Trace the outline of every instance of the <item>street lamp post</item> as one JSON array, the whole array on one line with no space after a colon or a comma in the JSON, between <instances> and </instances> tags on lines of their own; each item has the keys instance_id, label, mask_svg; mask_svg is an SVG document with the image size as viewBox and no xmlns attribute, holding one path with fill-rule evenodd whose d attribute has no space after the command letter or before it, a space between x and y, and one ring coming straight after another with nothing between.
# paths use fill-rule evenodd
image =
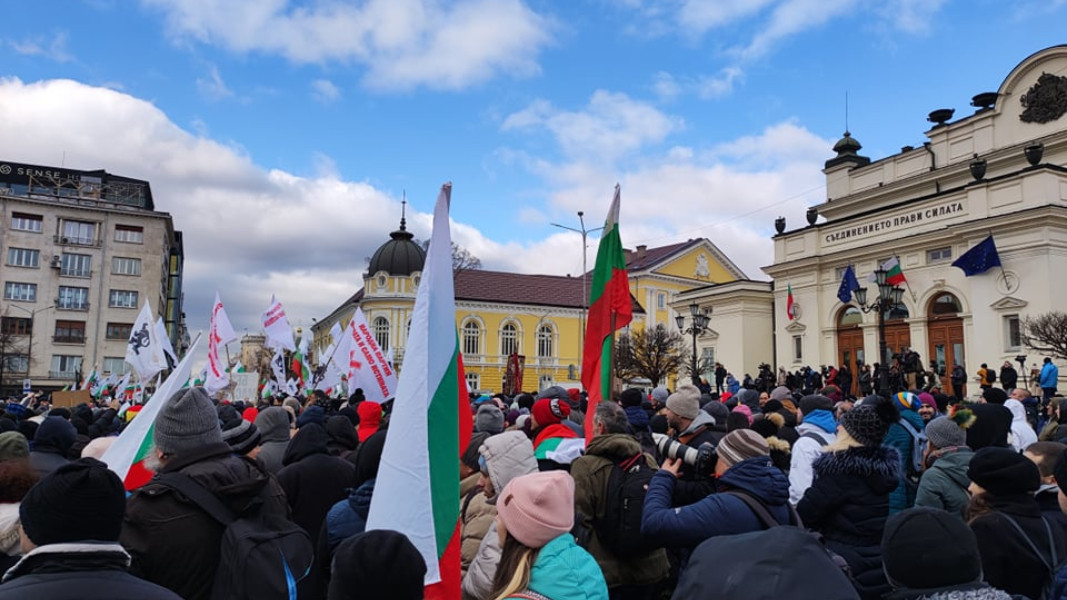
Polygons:
<instances>
[{"instance_id":1,"label":"street lamp post","mask_svg":"<svg viewBox=\"0 0 1067 600\"><path fill-rule=\"evenodd\" d=\"M33 355L32 352L33 332L35 325L35 316L39 313L54 308L55 304L46 307L30 310L16 304L8 304L12 307L21 310L30 316L30 323L27 344L27 365L26 378L31 378L30 372L31 368Z\"/></svg>"},{"instance_id":2,"label":"street lamp post","mask_svg":"<svg viewBox=\"0 0 1067 600\"><path fill-rule=\"evenodd\" d=\"M591 229L586 229L584 222L584 211L578 211L577 214L579 218L580 225L580 229L575 228L556 223L550 223L550 225L563 229L575 232L580 234L582 239L582 302L580 332L580 344L579 357L584 356L585 321L587 317L588 301L588 289L586 284L587 272L587 234L602 230L602 227Z\"/></svg>"},{"instance_id":3,"label":"street lamp post","mask_svg":"<svg viewBox=\"0 0 1067 600\"><path fill-rule=\"evenodd\" d=\"M711 307L709 307L702 312L698 303L694 302L689 307L692 323L689 328L685 328L685 315L678 315L675 317L676 323L680 331L684 334L690 334L692 337L692 350L691 377L695 386L699 384L698 370L697 337L708 329L708 323L710 319Z\"/></svg>"},{"instance_id":4,"label":"street lamp post","mask_svg":"<svg viewBox=\"0 0 1067 600\"><path fill-rule=\"evenodd\" d=\"M904 289L887 282L887 273L885 269L880 268L874 271L878 288L878 297L867 303L867 287L861 287L853 290L853 296L860 309L866 313L877 311L878 320L879 350L879 357L878 367L875 375L877 380L877 393L884 397L889 397L892 392L889 385L889 374L885 325L885 312L900 304L904 293Z\"/></svg>"}]
</instances>

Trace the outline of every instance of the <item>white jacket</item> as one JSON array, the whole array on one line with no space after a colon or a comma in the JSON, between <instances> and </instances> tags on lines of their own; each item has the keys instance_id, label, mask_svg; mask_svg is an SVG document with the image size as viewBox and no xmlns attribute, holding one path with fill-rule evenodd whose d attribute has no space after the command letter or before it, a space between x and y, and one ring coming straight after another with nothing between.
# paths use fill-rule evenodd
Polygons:
<instances>
[{"instance_id":1,"label":"white jacket","mask_svg":"<svg viewBox=\"0 0 1067 600\"><path fill-rule=\"evenodd\" d=\"M801 499L808 488L812 485L813 477L812 463L824 452L822 447L833 443L836 439L836 434L827 432L818 426L802 422L796 428L799 437L792 448L789 477L790 486L789 490L790 502L795 506ZM815 434L825 440L825 444L820 444L817 440L804 434Z\"/></svg>"},{"instance_id":2,"label":"white jacket","mask_svg":"<svg viewBox=\"0 0 1067 600\"><path fill-rule=\"evenodd\" d=\"M1011 442L1016 451L1021 453L1030 445L1038 441L1037 435L1027 420L1024 406L1017 400L1013 399L1009 399L1003 405L1010 410L1013 416L1013 420L1011 426Z\"/></svg>"}]
</instances>

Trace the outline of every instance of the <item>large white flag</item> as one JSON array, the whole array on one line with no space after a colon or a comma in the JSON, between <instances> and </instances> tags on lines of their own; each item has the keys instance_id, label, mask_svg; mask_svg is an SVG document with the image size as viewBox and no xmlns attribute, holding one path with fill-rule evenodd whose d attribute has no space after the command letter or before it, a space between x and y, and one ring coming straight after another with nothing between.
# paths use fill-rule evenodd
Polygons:
<instances>
[{"instance_id":1,"label":"large white flag","mask_svg":"<svg viewBox=\"0 0 1067 600\"><path fill-rule=\"evenodd\" d=\"M266 346L272 348L282 348L291 352L296 350L292 328L281 304L272 293L270 305L262 315L262 321L266 336Z\"/></svg>"},{"instance_id":2,"label":"large white flag","mask_svg":"<svg viewBox=\"0 0 1067 600\"><path fill-rule=\"evenodd\" d=\"M146 300L134 325L128 343L125 359L137 373L141 380L149 379L168 366L162 344L157 333L151 309L147 300Z\"/></svg>"},{"instance_id":3,"label":"large white flag","mask_svg":"<svg viewBox=\"0 0 1067 600\"><path fill-rule=\"evenodd\" d=\"M217 291L213 307L210 325L208 351L208 363L206 377L204 384L205 390L211 395L229 386L229 377L222 359L219 355L219 348L236 339L236 335L230 323Z\"/></svg>"},{"instance_id":4,"label":"large white flag","mask_svg":"<svg viewBox=\"0 0 1067 600\"><path fill-rule=\"evenodd\" d=\"M280 349L276 349L270 363L275 382L282 385L286 380L286 368L284 354Z\"/></svg>"},{"instance_id":5,"label":"large white flag","mask_svg":"<svg viewBox=\"0 0 1067 600\"><path fill-rule=\"evenodd\" d=\"M367 400L381 403L394 397L397 385L396 373L388 363L384 354L378 345L360 308L357 308L349 324L345 341L346 349L343 345L337 349L347 351L342 356L347 357L347 364L344 368L347 374L349 389L362 388Z\"/></svg>"},{"instance_id":6,"label":"large white flag","mask_svg":"<svg viewBox=\"0 0 1067 600\"><path fill-rule=\"evenodd\" d=\"M168 357L174 362L168 366L177 365L178 359L174 350L162 316L157 318L156 327L156 333L165 354Z\"/></svg>"}]
</instances>

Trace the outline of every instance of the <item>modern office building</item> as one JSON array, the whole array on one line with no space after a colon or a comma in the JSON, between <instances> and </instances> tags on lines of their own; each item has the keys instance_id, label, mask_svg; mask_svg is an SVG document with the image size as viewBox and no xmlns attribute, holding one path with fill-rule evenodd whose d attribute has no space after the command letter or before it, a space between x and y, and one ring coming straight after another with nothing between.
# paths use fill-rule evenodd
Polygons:
<instances>
[{"instance_id":1,"label":"modern office building","mask_svg":"<svg viewBox=\"0 0 1067 600\"><path fill-rule=\"evenodd\" d=\"M185 335L182 308L183 249L181 232L175 230L171 214L156 210L149 182L110 174L103 170L85 171L0 161L0 252L0 285L4 286L0 309L0 384L6 393L20 392L26 379L35 390L55 390L76 382L81 375L94 368L103 374L129 370L124 360L131 329L145 301L155 315L162 316L172 343L180 353Z\"/></svg>"}]
</instances>

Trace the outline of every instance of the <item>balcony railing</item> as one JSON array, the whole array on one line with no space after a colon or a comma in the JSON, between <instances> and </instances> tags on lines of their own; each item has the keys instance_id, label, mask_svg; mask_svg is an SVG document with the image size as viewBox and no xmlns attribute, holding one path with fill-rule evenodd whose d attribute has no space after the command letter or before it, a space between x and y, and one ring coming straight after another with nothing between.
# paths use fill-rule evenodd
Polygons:
<instances>
[{"instance_id":1,"label":"balcony railing","mask_svg":"<svg viewBox=\"0 0 1067 600\"><path fill-rule=\"evenodd\" d=\"M79 302L61 301L58 297L55 301L55 307L57 310L80 311L88 311L90 306L89 301Z\"/></svg>"},{"instance_id":2,"label":"balcony railing","mask_svg":"<svg viewBox=\"0 0 1067 600\"><path fill-rule=\"evenodd\" d=\"M69 380L73 380L76 374L74 371L55 371L49 370L49 379Z\"/></svg>"},{"instance_id":3,"label":"balcony railing","mask_svg":"<svg viewBox=\"0 0 1067 600\"><path fill-rule=\"evenodd\" d=\"M53 342L59 344L85 344L85 339L84 335L80 336L75 336L67 335L63 336L57 335L53 337Z\"/></svg>"},{"instance_id":4,"label":"balcony railing","mask_svg":"<svg viewBox=\"0 0 1067 600\"><path fill-rule=\"evenodd\" d=\"M88 247L99 247L103 244L101 240L94 238L88 238L72 236L54 235L53 238L55 244L60 245L64 245Z\"/></svg>"}]
</instances>

